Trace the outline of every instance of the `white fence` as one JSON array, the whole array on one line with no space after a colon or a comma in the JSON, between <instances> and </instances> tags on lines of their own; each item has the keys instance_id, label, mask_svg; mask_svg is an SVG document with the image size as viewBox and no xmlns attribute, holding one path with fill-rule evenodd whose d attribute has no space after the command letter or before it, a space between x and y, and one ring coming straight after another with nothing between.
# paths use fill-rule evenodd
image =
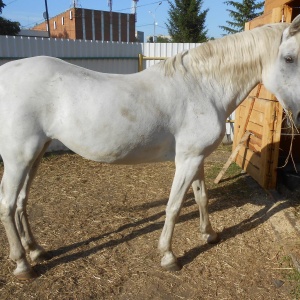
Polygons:
<instances>
[{"instance_id":1,"label":"white fence","mask_svg":"<svg viewBox=\"0 0 300 300\"><path fill-rule=\"evenodd\" d=\"M77 40L57 39L11 36L0 36L0 65L12 60L41 55L46 55L60 58L74 64L100 72L125 74L138 72L138 54L143 54L144 56L159 57L170 57L184 50L193 48L199 45L195 43L135 43ZM156 61L144 61L144 69L158 62Z\"/></svg>"}]
</instances>

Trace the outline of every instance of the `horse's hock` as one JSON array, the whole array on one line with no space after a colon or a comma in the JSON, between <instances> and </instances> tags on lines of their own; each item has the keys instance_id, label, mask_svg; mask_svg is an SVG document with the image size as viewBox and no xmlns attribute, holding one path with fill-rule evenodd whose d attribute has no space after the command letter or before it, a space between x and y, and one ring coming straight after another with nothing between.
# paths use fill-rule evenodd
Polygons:
<instances>
[{"instance_id":1,"label":"horse's hock","mask_svg":"<svg viewBox=\"0 0 300 300\"><path fill-rule=\"evenodd\" d=\"M236 163L240 166L256 180L263 188L270 189L275 189L279 181L283 181L292 189L294 184L299 185L300 178L295 169L300 169L300 136L298 132L292 131L287 121L282 107L276 99L274 95L267 91L263 85L260 84L254 88L246 99L236 110L235 127L235 131L233 145L234 150L246 131L250 131L251 135L247 141L241 148L236 157ZM283 0L269 0L265 1L264 14L245 24L245 29L249 30L262 25L272 23L285 22L290 23L300 12L300 0L289 1Z\"/></svg>"}]
</instances>

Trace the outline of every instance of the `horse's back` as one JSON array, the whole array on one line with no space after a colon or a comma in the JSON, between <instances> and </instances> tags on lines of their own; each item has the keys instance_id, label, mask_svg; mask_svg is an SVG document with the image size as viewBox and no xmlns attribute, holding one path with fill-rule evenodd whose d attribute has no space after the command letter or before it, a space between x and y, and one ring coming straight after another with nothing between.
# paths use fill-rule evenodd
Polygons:
<instances>
[{"instance_id":1,"label":"horse's back","mask_svg":"<svg viewBox=\"0 0 300 300\"><path fill-rule=\"evenodd\" d=\"M95 160L109 162L130 163L150 161L168 160L174 158L174 138L166 121L168 117L160 104L154 103L149 95L151 91L147 91L144 84L143 89L138 87L139 76L120 75L99 73L69 64L55 58L43 57L38 57L16 61L7 64L0 69L0 125L3 129L0 133L0 140L2 135L11 135L12 129L24 140L36 135L43 140L57 139L64 143L67 147L83 156ZM18 86L16 90L16 81Z\"/></svg>"}]
</instances>

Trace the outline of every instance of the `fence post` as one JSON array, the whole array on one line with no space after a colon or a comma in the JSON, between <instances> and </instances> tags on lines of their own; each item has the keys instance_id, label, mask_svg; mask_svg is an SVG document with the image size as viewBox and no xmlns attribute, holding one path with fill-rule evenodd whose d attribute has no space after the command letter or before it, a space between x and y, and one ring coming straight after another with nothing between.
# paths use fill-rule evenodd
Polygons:
<instances>
[{"instance_id":1,"label":"fence post","mask_svg":"<svg viewBox=\"0 0 300 300\"><path fill-rule=\"evenodd\" d=\"M143 54L138 54L138 72L143 71Z\"/></svg>"}]
</instances>

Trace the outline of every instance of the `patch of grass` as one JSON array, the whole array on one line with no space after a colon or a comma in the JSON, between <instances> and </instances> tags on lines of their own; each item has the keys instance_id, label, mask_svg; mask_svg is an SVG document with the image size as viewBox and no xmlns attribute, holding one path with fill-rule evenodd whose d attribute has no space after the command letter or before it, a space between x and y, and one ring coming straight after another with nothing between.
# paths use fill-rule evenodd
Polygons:
<instances>
[{"instance_id":1,"label":"patch of grass","mask_svg":"<svg viewBox=\"0 0 300 300\"><path fill-rule=\"evenodd\" d=\"M205 169L206 179L210 181L211 180L213 181L217 176L221 170L223 166L223 164L214 162L214 163L207 164ZM226 171L221 181L222 183L222 180L227 179L235 178L241 174L242 170L236 163L232 163Z\"/></svg>"},{"instance_id":2,"label":"patch of grass","mask_svg":"<svg viewBox=\"0 0 300 300\"><path fill-rule=\"evenodd\" d=\"M235 176L239 174L241 174L242 170L236 163L232 163L228 169L227 170L225 174L227 174L228 177Z\"/></svg>"},{"instance_id":3,"label":"patch of grass","mask_svg":"<svg viewBox=\"0 0 300 300\"><path fill-rule=\"evenodd\" d=\"M208 163L210 164L206 164L205 169L205 176L207 180L214 180L217 176L222 168L222 164L220 163Z\"/></svg>"},{"instance_id":4,"label":"patch of grass","mask_svg":"<svg viewBox=\"0 0 300 300\"><path fill-rule=\"evenodd\" d=\"M282 263L280 264L284 267L286 267L287 268L282 270L284 270L283 275L285 279L286 280L292 282L294 287L293 288L291 291L291 295L295 298L293 299L300 299L300 272L293 267L292 261L290 257L289 256L284 256L282 259Z\"/></svg>"}]
</instances>

